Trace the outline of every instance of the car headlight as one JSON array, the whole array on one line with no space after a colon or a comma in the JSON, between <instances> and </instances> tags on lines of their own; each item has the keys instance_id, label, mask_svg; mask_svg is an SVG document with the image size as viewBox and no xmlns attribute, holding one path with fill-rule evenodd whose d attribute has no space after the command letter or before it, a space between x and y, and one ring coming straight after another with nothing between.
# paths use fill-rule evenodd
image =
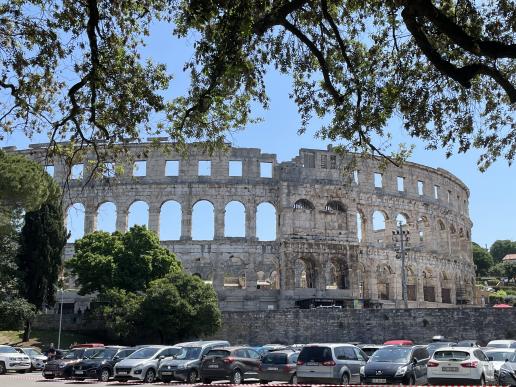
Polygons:
<instances>
[{"instance_id":1,"label":"car headlight","mask_svg":"<svg viewBox=\"0 0 516 387\"><path fill-rule=\"evenodd\" d=\"M364 376L365 374L365 366L361 366L360 369L360 375Z\"/></svg>"},{"instance_id":2,"label":"car headlight","mask_svg":"<svg viewBox=\"0 0 516 387\"><path fill-rule=\"evenodd\" d=\"M66 364L59 364L59 368L63 368L66 367Z\"/></svg>"},{"instance_id":3,"label":"car headlight","mask_svg":"<svg viewBox=\"0 0 516 387\"><path fill-rule=\"evenodd\" d=\"M407 366L400 366L397 370L395 376L401 376L405 375L405 374L407 371Z\"/></svg>"},{"instance_id":4,"label":"car headlight","mask_svg":"<svg viewBox=\"0 0 516 387\"><path fill-rule=\"evenodd\" d=\"M142 369L135 369L134 372L135 375L138 375L142 373Z\"/></svg>"}]
</instances>

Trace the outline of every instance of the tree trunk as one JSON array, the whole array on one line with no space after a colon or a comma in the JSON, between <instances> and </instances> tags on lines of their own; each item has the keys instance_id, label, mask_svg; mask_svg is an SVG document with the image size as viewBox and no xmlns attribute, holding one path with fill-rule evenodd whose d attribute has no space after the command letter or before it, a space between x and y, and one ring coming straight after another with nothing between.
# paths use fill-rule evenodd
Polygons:
<instances>
[{"instance_id":1,"label":"tree trunk","mask_svg":"<svg viewBox=\"0 0 516 387\"><path fill-rule=\"evenodd\" d=\"M30 338L31 330L31 321L27 320L26 319L24 326L23 338L22 341L24 342L28 342Z\"/></svg>"}]
</instances>

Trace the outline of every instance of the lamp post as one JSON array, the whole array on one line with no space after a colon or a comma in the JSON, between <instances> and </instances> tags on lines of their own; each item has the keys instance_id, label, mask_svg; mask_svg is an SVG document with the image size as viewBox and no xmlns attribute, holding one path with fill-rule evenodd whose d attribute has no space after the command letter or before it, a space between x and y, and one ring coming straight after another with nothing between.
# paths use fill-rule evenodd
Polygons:
<instances>
[{"instance_id":1,"label":"lamp post","mask_svg":"<svg viewBox=\"0 0 516 387\"><path fill-rule=\"evenodd\" d=\"M62 285L60 288L61 293L60 312L59 326L58 335L58 349L60 349L61 336L62 326L63 305L64 294L64 290Z\"/></svg>"},{"instance_id":2,"label":"lamp post","mask_svg":"<svg viewBox=\"0 0 516 387\"><path fill-rule=\"evenodd\" d=\"M392 236L393 240L397 245L399 242L399 251L396 245L396 258L401 259L401 263L402 277L401 276L402 284L402 298L405 310L408 308L407 283L406 279L405 260L405 256L406 244L408 244L409 238L409 230L403 230L403 223L399 222L397 231L392 231Z\"/></svg>"}]
</instances>

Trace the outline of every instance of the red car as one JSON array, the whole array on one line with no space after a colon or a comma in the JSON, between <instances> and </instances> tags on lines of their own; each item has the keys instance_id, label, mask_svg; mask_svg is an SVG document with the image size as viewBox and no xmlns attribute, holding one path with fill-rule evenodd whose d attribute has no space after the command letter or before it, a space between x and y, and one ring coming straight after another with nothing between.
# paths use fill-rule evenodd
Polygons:
<instances>
[{"instance_id":1,"label":"red car","mask_svg":"<svg viewBox=\"0 0 516 387\"><path fill-rule=\"evenodd\" d=\"M397 345L408 346L412 346L414 345L413 341L409 340L389 340L387 341L382 344L387 345Z\"/></svg>"}]
</instances>

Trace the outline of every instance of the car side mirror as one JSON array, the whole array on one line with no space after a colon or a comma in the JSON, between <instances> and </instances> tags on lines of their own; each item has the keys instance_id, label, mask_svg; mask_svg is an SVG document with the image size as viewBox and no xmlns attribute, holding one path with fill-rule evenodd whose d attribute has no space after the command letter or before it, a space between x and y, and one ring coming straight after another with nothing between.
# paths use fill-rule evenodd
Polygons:
<instances>
[{"instance_id":1,"label":"car side mirror","mask_svg":"<svg viewBox=\"0 0 516 387\"><path fill-rule=\"evenodd\" d=\"M488 360L491 361L493 361L494 358L492 356L488 356Z\"/></svg>"},{"instance_id":2,"label":"car side mirror","mask_svg":"<svg viewBox=\"0 0 516 387\"><path fill-rule=\"evenodd\" d=\"M165 356L162 355L158 357L159 362L160 361L166 358L165 357Z\"/></svg>"},{"instance_id":3,"label":"car side mirror","mask_svg":"<svg viewBox=\"0 0 516 387\"><path fill-rule=\"evenodd\" d=\"M412 362L415 366L416 364L417 366L418 360L417 358L413 358Z\"/></svg>"},{"instance_id":4,"label":"car side mirror","mask_svg":"<svg viewBox=\"0 0 516 387\"><path fill-rule=\"evenodd\" d=\"M120 357L118 356L114 356L113 359L115 361L119 361L120 359Z\"/></svg>"}]
</instances>

